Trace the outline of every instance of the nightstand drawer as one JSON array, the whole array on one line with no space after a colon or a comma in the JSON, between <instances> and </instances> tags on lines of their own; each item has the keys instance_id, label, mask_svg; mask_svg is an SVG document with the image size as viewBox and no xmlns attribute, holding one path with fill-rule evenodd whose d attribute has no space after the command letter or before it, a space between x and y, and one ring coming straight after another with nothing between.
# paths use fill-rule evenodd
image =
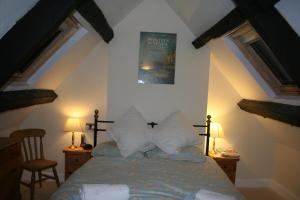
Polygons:
<instances>
[{"instance_id":1,"label":"nightstand drawer","mask_svg":"<svg viewBox=\"0 0 300 200\"><path fill-rule=\"evenodd\" d=\"M79 147L80 148L71 149L67 147L63 150L63 153L65 153L65 179L67 179L70 175L84 164L91 158L91 154L92 150L85 150Z\"/></svg>"},{"instance_id":2,"label":"nightstand drawer","mask_svg":"<svg viewBox=\"0 0 300 200\"><path fill-rule=\"evenodd\" d=\"M67 159L70 166L74 166L78 165L80 166L82 165L90 159L90 155L86 154L71 154L67 156Z\"/></svg>"}]
</instances>

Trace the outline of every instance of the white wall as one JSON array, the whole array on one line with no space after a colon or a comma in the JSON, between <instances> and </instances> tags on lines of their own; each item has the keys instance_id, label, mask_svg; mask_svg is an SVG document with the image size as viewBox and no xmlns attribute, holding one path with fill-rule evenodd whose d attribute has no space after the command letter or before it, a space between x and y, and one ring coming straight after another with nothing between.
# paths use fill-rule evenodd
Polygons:
<instances>
[{"instance_id":1,"label":"white wall","mask_svg":"<svg viewBox=\"0 0 300 200\"><path fill-rule=\"evenodd\" d=\"M11 132L18 129L20 124L30 113L35 107L36 106L32 106L30 107L14 110L8 111L0 113L0 137L8 137Z\"/></svg>"},{"instance_id":2,"label":"white wall","mask_svg":"<svg viewBox=\"0 0 300 200\"><path fill-rule=\"evenodd\" d=\"M96 108L100 109L101 116L106 116L107 98L107 75L108 55L107 44L100 40L97 45L84 59L80 61L79 66L70 73L68 77L59 84L55 90L59 97L52 103L50 104L41 105L28 116L21 125L20 128L42 128L47 131L44 142L46 158L53 159L58 161L58 166L57 170L60 175L64 175L64 156L62 152L63 148L71 144L71 133L66 133L63 131L65 123L68 117L79 117L85 122L93 122L93 113ZM88 131L86 132L87 142L92 143L92 133ZM75 135L75 144L79 145L80 141L80 134ZM61 63L60 67L64 67L63 63L67 65L67 60L64 62L57 62ZM67 58L70 58L70 55L66 54ZM72 59L68 60L72 63Z\"/></svg>"},{"instance_id":3,"label":"white wall","mask_svg":"<svg viewBox=\"0 0 300 200\"><path fill-rule=\"evenodd\" d=\"M241 156L237 169L237 184L246 184L254 180L269 179L272 177L272 167L274 162L275 144L272 136L268 134L268 130L259 124L255 116L240 110L237 104L242 98L239 94L222 73L219 69L224 66L217 66L212 55L210 66L209 82L208 103L207 112L212 115L213 120L221 123L224 133L224 139L218 139L216 142L217 147L227 148L231 146L239 152Z\"/></svg>"},{"instance_id":4,"label":"white wall","mask_svg":"<svg viewBox=\"0 0 300 200\"><path fill-rule=\"evenodd\" d=\"M300 128L296 127L283 123L274 120L261 117L257 116L258 122L266 129L271 133L275 141L276 146L275 150L275 154L274 163L272 167L272 177L274 184L273 185L275 190L284 195L290 199L300 199L300 187L299 183L300 177L300 170L299 172L300 164L300 158L299 160L300 152Z\"/></svg>"},{"instance_id":5,"label":"white wall","mask_svg":"<svg viewBox=\"0 0 300 200\"><path fill-rule=\"evenodd\" d=\"M64 171L64 161L62 149L71 143L71 135L63 132L64 124L68 116L75 116L82 117L85 122L92 121L93 111L96 108L100 109L101 118L105 119L108 107L110 119L115 119L133 104L139 106L147 119L157 121L168 115L170 111L181 108L195 123L205 119L208 84L209 53L207 48L195 52L190 42L195 37L164 1L144 1L115 28L115 37L109 45L100 42L63 81L57 82L56 78L51 79L48 75L43 82L47 85L51 84L52 79L55 83L58 96L57 100L53 103L40 106L30 114L22 124L21 128L45 128L47 132L45 140L47 158L59 161L58 170L61 175ZM152 31L177 33L177 55L175 85L137 85L139 41L139 31ZM78 55L75 50L79 48L76 44L73 48L75 53L68 53L53 66L57 68L72 65L72 57ZM92 134L88 132L88 142L92 142L91 138ZM74 142L79 143L79 135ZM91 40L86 40L87 45ZM159 14L153 16L154 12Z\"/></svg>"},{"instance_id":6,"label":"white wall","mask_svg":"<svg viewBox=\"0 0 300 200\"><path fill-rule=\"evenodd\" d=\"M242 186L269 186L279 191L279 193L293 199L299 198L299 187L295 180L300 178L298 173L292 173L299 169L299 160L294 157L299 157L300 137L300 128L290 126L290 125L242 111L237 107L237 103L243 98L283 103L296 105L300 105L300 100L296 98L290 99L285 99L269 96L268 92L268 88L262 88L263 82L257 73L254 72L251 65L237 49L233 47L227 39L220 39L210 42L210 46L214 65L229 84L224 84L221 82L222 78L215 78L216 73L210 74L208 112L216 113L221 116L219 120L224 127L226 139L241 153L241 160L238 171L238 179L250 179L237 182ZM250 180L251 176L254 180Z\"/></svg>"},{"instance_id":7,"label":"white wall","mask_svg":"<svg viewBox=\"0 0 300 200\"><path fill-rule=\"evenodd\" d=\"M299 159L300 151L296 149L286 145L278 144L276 150L276 158L275 158L273 178L275 180L275 186L274 188L279 192L285 195L286 195L287 199L293 199L295 200L300 199L300 187L299 183L300 177L300 161ZM277 184L276 183L281 183L279 184L281 185ZM298 134L299 136L299 131ZM298 140L299 142L299 137ZM299 144L298 147L300 146Z\"/></svg>"},{"instance_id":8,"label":"white wall","mask_svg":"<svg viewBox=\"0 0 300 200\"><path fill-rule=\"evenodd\" d=\"M99 36L89 33L83 35L78 38L78 33L83 31L78 31L53 55L48 59L38 71L38 72L33 75L35 78L31 77L27 81L27 85L24 89L32 88L55 89L68 77L71 72L79 66L81 62L89 53L96 45L99 41ZM19 128L20 124L28 117L33 110L38 109L40 105L36 105L20 109L8 111L0 113L0 136L7 136L13 131ZM21 89L14 85L10 85L5 89L12 90L16 90ZM74 46L74 40L76 40L75 44ZM29 81L33 79L35 81Z\"/></svg>"},{"instance_id":9,"label":"white wall","mask_svg":"<svg viewBox=\"0 0 300 200\"><path fill-rule=\"evenodd\" d=\"M226 140L220 143L226 145L226 141L240 152L241 160L238 165L237 179L273 179L299 196L299 189L297 181L300 177L298 172L299 166L299 129L273 120L264 119L240 110L236 104L241 97L264 99L268 99L264 91L249 74L238 59L231 59L232 53L222 50L222 46L216 45L213 52L215 59L210 63L210 52L206 46L197 51L192 47L191 42L195 37L174 12L164 1L160 0L144 1L114 28L115 37L109 45L96 41L97 45L91 52L93 40L86 40L87 47L82 54L87 56L77 59L81 45L77 45L54 65L56 69L79 64L69 72L64 80L58 80L54 71L48 74L39 84L53 87L58 94L58 98L54 103L38 106L19 127L24 128L44 128L47 132L45 140L45 151L47 158L59 161L58 171L62 174L64 170L64 162L62 149L71 143L71 135L63 132L63 127L66 119L70 116L82 117L85 122L92 120L93 109L99 108L102 117L106 119L106 112L109 119L116 120L130 105L137 105L148 120L159 121L175 109L182 109L195 123L205 119L207 100L207 93L209 98L207 112L213 116L213 120L221 122L224 129ZM177 33L177 45L175 85L137 85L139 41L139 31L145 31ZM17 127L13 125L5 130L5 134L12 130ZM208 77L209 65L210 69L209 92L208 91ZM234 73L234 77L226 73L226 69ZM91 142L91 133L87 133L89 142ZM79 143L78 135L75 142ZM282 164L287 163L288 169ZM248 74L245 78L242 74Z\"/></svg>"},{"instance_id":10,"label":"white wall","mask_svg":"<svg viewBox=\"0 0 300 200\"><path fill-rule=\"evenodd\" d=\"M109 44L109 54L108 115L109 119L115 120L132 105L136 105L147 120L160 121L172 111L179 109L183 111L194 123L205 120L206 110L208 79L209 57L209 52L207 46L197 51L195 50L191 43L195 37L187 27L167 4L161 0L153 0L151 1L144 1L139 5L122 21L114 28L115 36L114 40ZM177 39L175 77L175 85L145 85L137 84L138 77L139 39L141 31L175 33L177 33Z\"/></svg>"}]
</instances>

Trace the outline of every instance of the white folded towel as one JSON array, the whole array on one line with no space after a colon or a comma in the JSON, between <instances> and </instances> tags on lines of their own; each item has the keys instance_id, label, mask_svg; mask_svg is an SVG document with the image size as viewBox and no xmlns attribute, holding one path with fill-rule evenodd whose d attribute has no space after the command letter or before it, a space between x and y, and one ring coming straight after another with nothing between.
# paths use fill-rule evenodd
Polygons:
<instances>
[{"instance_id":1,"label":"white folded towel","mask_svg":"<svg viewBox=\"0 0 300 200\"><path fill-rule=\"evenodd\" d=\"M83 184L81 187L80 195L82 200L128 200L129 198L129 187L126 185L118 185L98 184Z\"/></svg>"},{"instance_id":2,"label":"white folded towel","mask_svg":"<svg viewBox=\"0 0 300 200\"><path fill-rule=\"evenodd\" d=\"M203 189L201 189L196 193L196 197L195 200L234 200L235 198L231 196L226 195L219 193Z\"/></svg>"}]
</instances>

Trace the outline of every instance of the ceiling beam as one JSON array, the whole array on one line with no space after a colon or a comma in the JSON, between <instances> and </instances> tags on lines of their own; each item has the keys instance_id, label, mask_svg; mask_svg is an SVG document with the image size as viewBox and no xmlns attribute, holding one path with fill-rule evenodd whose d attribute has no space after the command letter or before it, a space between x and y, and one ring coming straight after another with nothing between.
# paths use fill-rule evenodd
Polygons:
<instances>
[{"instance_id":1,"label":"ceiling beam","mask_svg":"<svg viewBox=\"0 0 300 200\"><path fill-rule=\"evenodd\" d=\"M274 6L279 0L234 0L235 3L257 32L262 38L288 73L294 80L298 87L300 87L300 73L299 62L300 42L300 38L297 34L293 29L278 11Z\"/></svg>"},{"instance_id":2,"label":"ceiling beam","mask_svg":"<svg viewBox=\"0 0 300 200\"><path fill-rule=\"evenodd\" d=\"M0 112L2 112L10 110L22 108L34 105L48 103L52 102L57 98L57 94L52 90L36 89L32 89L30 90L9 91L4 92L0 92Z\"/></svg>"},{"instance_id":3,"label":"ceiling beam","mask_svg":"<svg viewBox=\"0 0 300 200\"><path fill-rule=\"evenodd\" d=\"M279 0L234 0L237 7L211 28L192 42L197 49L203 46L212 39L222 36L245 22L246 20L254 27L256 31L268 46L284 68L295 82L298 87L300 87L300 73L299 62L300 40L298 35L278 11L274 6Z\"/></svg>"},{"instance_id":4,"label":"ceiling beam","mask_svg":"<svg viewBox=\"0 0 300 200\"><path fill-rule=\"evenodd\" d=\"M108 43L113 37L113 30L108 24L102 12L92 0L40 0L37 4L16 23L0 40L0 67L1 71L0 76L0 89L13 75L13 74L21 70L26 70L30 65L28 64L30 60L34 59L45 48L52 37L56 34L59 27L66 18L77 8L80 13L96 30L103 38Z\"/></svg>"},{"instance_id":5,"label":"ceiling beam","mask_svg":"<svg viewBox=\"0 0 300 200\"><path fill-rule=\"evenodd\" d=\"M85 0L78 6L77 10L91 25L100 35L106 43L108 43L113 39L114 35L114 33L112 29L108 23L104 15L97 5L93 0Z\"/></svg>"},{"instance_id":6,"label":"ceiling beam","mask_svg":"<svg viewBox=\"0 0 300 200\"><path fill-rule=\"evenodd\" d=\"M218 38L219 37L231 31L235 28L239 26L245 22L246 20L238 8L236 8L234 9L222 19L218 22L212 27L192 42L193 46L197 49L198 49L203 46L212 39Z\"/></svg>"},{"instance_id":7,"label":"ceiling beam","mask_svg":"<svg viewBox=\"0 0 300 200\"><path fill-rule=\"evenodd\" d=\"M271 102L259 101L243 99L238 103L239 108L243 110L250 113L256 114L261 116L279 121L295 126L300 127L300 106L289 105L285 104Z\"/></svg>"}]
</instances>

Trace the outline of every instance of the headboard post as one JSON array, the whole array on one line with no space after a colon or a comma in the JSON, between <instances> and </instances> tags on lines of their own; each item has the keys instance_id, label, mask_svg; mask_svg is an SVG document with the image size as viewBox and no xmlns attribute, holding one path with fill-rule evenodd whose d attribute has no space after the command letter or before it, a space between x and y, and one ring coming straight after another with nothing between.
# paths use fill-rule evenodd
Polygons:
<instances>
[{"instance_id":1,"label":"headboard post","mask_svg":"<svg viewBox=\"0 0 300 200\"><path fill-rule=\"evenodd\" d=\"M94 136L94 148L96 146L97 142L97 138L98 126L99 110L96 109L94 112L94 130L93 128Z\"/></svg>"},{"instance_id":2,"label":"headboard post","mask_svg":"<svg viewBox=\"0 0 300 200\"><path fill-rule=\"evenodd\" d=\"M97 136L98 132L104 132L107 130L105 129L97 128L101 125L97 123L114 123L114 121L101 120L97 119L99 118L99 110L96 109L94 112L94 123L86 123L90 130L93 129L94 137L94 144L93 142L94 148L97 144ZM197 125L192 125L195 127L205 127L206 129L206 133L199 133L200 136L206 136L206 142L205 155L208 156L209 150L210 134L211 116L212 115L207 115L207 118L206 123L204 126L203 124ZM146 123L153 128L155 125L159 125L158 124L154 122Z\"/></svg>"},{"instance_id":3,"label":"headboard post","mask_svg":"<svg viewBox=\"0 0 300 200\"><path fill-rule=\"evenodd\" d=\"M207 127L207 131L206 135L207 133L206 140L206 151L205 152L207 157L208 155L209 149L210 135L210 129L211 119L211 115L207 115L207 121L206 119Z\"/></svg>"}]
</instances>

